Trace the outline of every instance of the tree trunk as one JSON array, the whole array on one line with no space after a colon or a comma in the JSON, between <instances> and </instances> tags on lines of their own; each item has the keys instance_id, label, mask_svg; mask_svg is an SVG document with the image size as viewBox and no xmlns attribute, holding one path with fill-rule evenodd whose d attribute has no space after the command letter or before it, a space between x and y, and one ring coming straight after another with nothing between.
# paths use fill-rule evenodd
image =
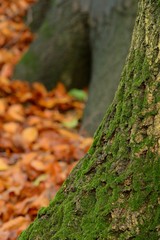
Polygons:
<instances>
[{"instance_id":1,"label":"tree trunk","mask_svg":"<svg viewBox=\"0 0 160 240\"><path fill-rule=\"evenodd\" d=\"M37 37L18 65L15 70L14 78L24 79L30 81L41 81L49 88L53 87L60 79L68 88L88 86L92 74L93 83L91 86L91 93L95 85L99 87L102 86L98 93L103 89L108 89L107 94L110 103L112 99L119 80L119 76L121 71L121 67L125 59L129 44L135 16L135 12L136 0L129 0L129 6L127 6L128 0L105 0L101 1L97 0L51 0L45 1L39 0L37 4L28 12L28 21L33 31L38 30ZM106 71L106 65L100 65L104 61L109 65L113 60L114 71L110 70ZM86 112L90 114L91 103L93 94L90 101ZM114 48L116 43L116 37L119 43L116 49ZM93 61L93 71L90 70ZM109 80L112 74L112 82ZM86 118L89 115L86 113ZM92 54L93 59L90 58Z\"/></svg>"},{"instance_id":2,"label":"tree trunk","mask_svg":"<svg viewBox=\"0 0 160 240\"><path fill-rule=\"evenodd\" d=\"M89 89L89 96L87 104L85 110L81 130L83 134L85 133L90 135L94 135L93 134L100 123L104 115L106 110L112 101L116 92L122 70L128 51L131 40L131 37L136 16L137 1L133 0L106 0L106 4L102 4L102 9L98 12L99 8L93 3L93 11L92 22L95 21L97 15L99 23L92 24L91 31L92 55L92 66L91 81ZM101 11L101 16L98 15ZM93 2L98 2L96 0Z\"/></svg>"},{"instance_id":3,"label":"tree trunk","mask_svg":"<svg viewBox=\"0 0 160 240\"><path fill-rule=\"evenodd\" d=\"M118 90L112 104L108 110L100 126L95 135L94 142L88 153L78 164L74 169L54 199L47 208L42 208L33 224L21 235L20 240L36 240L41 239L46 240L50 239L55 240L96 240L137 239L142 240L147 239L158 240L160 236L160 227L159 223L160 215L160 127L160 22L160 2L156 0L139 0L139 11L133 35L130 51L121 78Z\"/></svg>"},{"instance_id":4,"label":"tree trunk","mask_svg":"<svg viewBox=\"0 0 160 240\"><path fill-rule=\"evenodd\" d=\"M15 69L14 78L24 79L30 82L35 81L39 81L45 84L49 89L56 85L56 84L60 79L68 87L80 87L88 84L90 77L90 52L88 28L87 20L88 16L79 11L76 7L73 0L49 0L49 12L44 11L45 19L43 23L38 23L38 19L36 14L34 14L35 18L31 24L33 28L37 28L41 25L37 33L37 38L31 45L28 52L22 57L22 59ZM38 5L41 12L42 10L42 2L40 1L33 12L38 11Z\"/></svg>"},{"instance_id":5,"label":"tree trunk","mask_svg":"<svg viewBox=\"0 0 160 240\"><path fill-rule=\"evenodd\" d=\"M49 9L52 5L52 4L51 0L44 1L42 0L38 0L38 2L31 7L28 11L27 16L25 18L25 23L30 27L33 32L39 31L38 30L43 23L43 21L44 21Z\"/></svg>"},{"instance_id":6,"label":"tree trunk","mask_svg":"<svg viewBox=\"0 0 160 240\"><path fill-rule=\"evenodd\" d=\"M81 130L83 134L92 135L101 121L106 109L112 101L119 82L121 72L128 50L136 14L137 0L75 0L58 0L60 1L52 0L45 1L39 0L30 10L28 14L28 21L32 30L35 31L39 30L37 34L38 36L28 51L17 66L15 71L14 78L24 79L30 81L41 81L49 88L53 87L60 79L68 88L87 86L90 81L89 98L86 107Z\"/></svg>"}]
</instances>

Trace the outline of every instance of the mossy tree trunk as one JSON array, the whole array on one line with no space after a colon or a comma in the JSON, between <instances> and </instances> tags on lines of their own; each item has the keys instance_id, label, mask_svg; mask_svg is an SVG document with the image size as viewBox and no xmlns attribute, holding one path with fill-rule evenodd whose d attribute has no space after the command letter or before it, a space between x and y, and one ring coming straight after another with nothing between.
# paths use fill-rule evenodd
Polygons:
<instances>
[{"instance_id":1,"label":"mossy tree trunk","mask_svg":"<svg viewBox=\"0 0 160 240\"><path fill-rule=\"evenodd\" d=\"M52 6L52 0L46 0L48 1L41 0L37 0L39 1L35 4L29 9L27 14L25 18L25 22L30 28L33 32L37 32L38 30L41 26L42 25L49 10Z\"/></svg>"},{"instance_id":2,"label":"mossy tree trunk","mask_svg":"<svg viewBox=\"0 0 160 240\"><path fill-rule=\"evenodd\" d=\"M33 224L20 236L20 240L46 240L50 239L55 240L97 240L135 239L142 240L147 239L158 240L160 236L160 125L160 1L154 0L139 0L139 11L134 31L130 50L122 75L119 87L114 99L95 135L94 142L88 153L78 164L74 169L54 199L47 208L42 208Z\"/></svg>"}]
</instances>

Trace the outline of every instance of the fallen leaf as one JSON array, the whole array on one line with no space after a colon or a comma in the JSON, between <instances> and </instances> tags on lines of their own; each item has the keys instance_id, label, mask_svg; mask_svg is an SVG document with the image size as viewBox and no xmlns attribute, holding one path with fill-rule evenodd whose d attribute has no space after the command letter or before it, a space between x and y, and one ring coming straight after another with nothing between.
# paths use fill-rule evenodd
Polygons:
<instances>
[{"instance_id":1,"label":"fallen leaf","mask_svg":"<svg viewBox=\"0 0 160 240\"><path fill-rule=\"evenodd\" d=\"M32 86L35 92L35 94L39 94L39 95L44 97L47 96L47 91L44 85L38 82L35 82L35 84L34 82Z\"/></svg>"},{"instance_id":2,"label":"fallen leaf","mask_svg":"<svg viewBox=\"0 0 160 240\"><path fill-rule=\"evenodd\" d=\"M73 120L65 122L62 122L62 125L67 128L72 129L72 128L76 128L78 124L78 120L77 119L73 119Z\"/></svg>"},{"instance_id":3,"label":"fallen leaf","mask_svg":"<svg viewBox=\"0 0 160 240\"><path fill-rule=\"evenodd\" d=\"M7 231L1 231L0 229L0 240L8 240L10 236L10 233Z\"/></svg>"},{"instance_id":4,"label":"fallen leaf","mask_svg":"<svg viewBox=\"0 0 160 240\"><path fill-rule=\"evenodd\" d=\"M13 65L10 63L6 64L5 64L2 69L1 72L1 76L3 77L7 77L7 78L11 77L13 70Z\"/></svg>"},{"instance_id":5,"label":"fallen leaf","mask_svg":"<svg viewBox=\"0 0 160 240\"><path fill-rule=\"evenodd\" d=\"M17 132L19 128L19 124L15 122L11 122L3 124L3 127L4 131L8 132L9 133L13 134Z\"/></svg>"},{"instance_id":6,"label":"fallen leaf","mask_svg":"<svg viewBox=\"0 0 160 240\"><path fill-rule=\"evenodd\" d=\"M41 182L45 181L48 177L48 175L47 174L43 174L39 176L38 176L34 182L33 183L34 186L38 186Z\"/></svg>"},{"instance_id":7,"label":"fallen leaf","mask_svg":"<svg viewBox=\"0 0 160 240\"><path fill-rule=\"evenodd\" d=\"M3 99L2 97L0 100L0 116L3 116L5 114L7 107L7 103L5 98Z\"/></svg>"},{"instance_id":8,"label":"fallen leaf","mask_svg":"<svg viewBox=\"0 0 160 240\"><path fill-rule=\"evenodd\" d=\"M10 106L7 113L8 113L9 118L12 120L18 121L20 122L24 121L24 110L22 106L23 105L17 104L13 104L15 105Z\"/></svg>"},{"instance_id":9,"label":"fallen leaf","mask_svg":"<svg viewBox=\"0 0 160 240\"><path fill-rule=\"evenodd\" d=\"M69 95L80 101L86 101L87 99L87 94L84 90L76 89L72 89L69 91Z\"/></svg>"},{"instance_id":10,"label":"fallen leaf","mask_svg":"<svg viewBox=\"0 0 160 240\"><path fill-rule=\"evenodd\" d=\"M29 164L37 171L45 171L46 167L46 165L40 161L36 160L33 161Z\"/></svg>"},{"instance_id":11,"label":"fallen leaf","mask_svg":"<svg viewBox=\"0 0 160 240\"><path fill-rule=\"evenodd\" d=\"M76 134L67 130L63 129L57 129L57 131L61 134L66 137L68 137L68 138L73 140L74 138L74 140L79 138L80 137Z\"/></svg>"},{"instance_id":12,"label":"fallen leaf","mask_svg":"<svg viewBox=\"0 0 160 240\"><path fill-rule=\"evenodd\" d=\"M11 220L3 224L2 228L0 230L1 231L11 230L16 229L20 227L24 224L28 223L29 221L30 220L24 217L18 216L20 217L14 218L16 219L11 219Z\"/></svg>"},{"instance_id":13,"label":"fallen leaf","mask_svg":"<svg viewBox=\"0 0 160 240\"><path fill-rule=\"evenodd\" d=\"M38 132L36 128L34 127L27 127L29 128L25 128L22 132L22 136L23 140L29 143L31 143L35 141L36 141L36 140L38 137Z\"/></svg>"},{"instance_id":14,"label":"fallen leaf","mask_svg":"<svg viewBox=\"0 0 160 240\"><path fill-rule=\"evenodd\" d=\"M4 171L8 169L10 167L5 163L5 159L4 158L0 158L0 171Z\"/></svg>"}]
</instances>

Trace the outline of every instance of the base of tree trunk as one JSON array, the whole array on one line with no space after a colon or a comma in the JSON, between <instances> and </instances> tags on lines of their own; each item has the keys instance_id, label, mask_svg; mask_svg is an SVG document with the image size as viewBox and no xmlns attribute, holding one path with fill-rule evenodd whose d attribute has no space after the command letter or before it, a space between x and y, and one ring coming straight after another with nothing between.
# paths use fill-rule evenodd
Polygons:
<instances>
[{"instance_id":1,"label":"base of tree trunk","mask_svg":"<svg viewBox=\"0 0 160 240\"><path fill-rule=\"evenodd\" d=\"M27 230L22 233L19 240L97 240L132 240L130 239L142 240L146 239L157 240L160 238L160 135L160 100L159 96L160 90L160 40L159 36L160 30L160 5L159 1L139 0L139 11L133 35L131 48L123 71L117 93L112 104L109 108L95 135L93 144L88 153L78 164L74 169L57 194L54 200L50 203L49 207L41 209L36 219Z\"/></svg>"}]
</instances>

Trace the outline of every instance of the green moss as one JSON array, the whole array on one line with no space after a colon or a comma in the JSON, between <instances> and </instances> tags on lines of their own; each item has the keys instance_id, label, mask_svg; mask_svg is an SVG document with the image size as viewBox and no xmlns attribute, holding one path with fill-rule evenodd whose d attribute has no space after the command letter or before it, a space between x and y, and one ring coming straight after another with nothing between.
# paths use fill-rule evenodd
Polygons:
<instances>
[{"instance_id":1,"label":"green moss","mask_svg":"<svg viewBox=\"0 0 160 240\"><path fill-rule=\"evenodd\" d=\"M44 39L49 39L53 36L54 32L53 25L51 28L51 26L47 19L46 19L40 29L40 30L39 34L43 36Z\"/></svg>"},{"instance_id":2,"label":"green moss","mask_svg":"<svg viewBox=\"0 0 160 240\"><path fill-rule=\"evenodd\" d=\"M31 51L28 52L22 57L21 64L24 65L28 66L31 70L34 70L39 68L39 65L38 56L37 56Z\"/></svg>"}]
</instances>

